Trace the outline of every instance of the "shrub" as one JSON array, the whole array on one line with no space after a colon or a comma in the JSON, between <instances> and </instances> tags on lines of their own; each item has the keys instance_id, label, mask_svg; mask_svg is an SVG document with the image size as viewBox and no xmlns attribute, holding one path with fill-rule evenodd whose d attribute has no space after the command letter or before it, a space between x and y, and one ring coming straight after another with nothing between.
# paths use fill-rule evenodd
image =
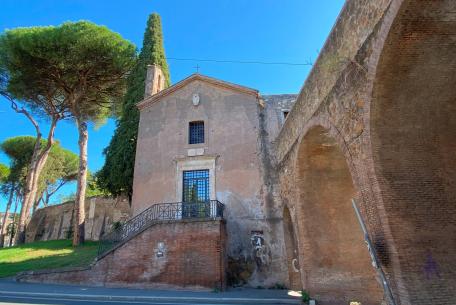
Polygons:
<instances>
[{"instance_id":1,"label":"shrub","mask_svg":"<svg viewBox=\"0 0 456 305\"><path fill-rule=\"evenodd\" d=\"M301 299L303 303L304 301L305 305L306 303L307 305L310 300L310 296L308 292L304 290L302 291L301 292Z\"/></svg>"},{"instance_id":2,"label":"shrub","mask_svg":"<svg viewBox=\"0 0 456 305\"><path fill-rule=\"evenodd\" d=\"M119 221L115 221L117 222L113 222L111 226L111 230L114 231L120 230L121 226L122 228L122 223Z\"/></svg>"}]
</instances>

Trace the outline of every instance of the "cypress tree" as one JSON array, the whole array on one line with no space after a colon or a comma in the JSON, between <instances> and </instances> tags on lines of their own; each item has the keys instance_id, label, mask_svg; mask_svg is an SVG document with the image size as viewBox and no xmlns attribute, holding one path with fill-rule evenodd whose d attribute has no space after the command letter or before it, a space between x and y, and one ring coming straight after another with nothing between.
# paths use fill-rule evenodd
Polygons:
<instances>
[{"instance_id":1,"label":"cypress tree","mask_svg":"<svg viewBox=\"0 0 456 305\"><path fill-rule=\"evenodd\" d=\"M97 173L97 182L101 188L109 192L114 195L127 195L131 201L133 181L133 176L139 120L139 113L136 104L144 98L145 82L147 70L147 66L153 64L160 66L165 76L165 85L167 88L170 84L169 72L163 45L163 40L160 16L156 12L149 16L146 29L144 34L143 45L136 64L129 77L127 83L127 91L124 98L120 115L118 119L116 129L109 145L104 151L105 158L105 163L101 170Z\"/></svg>"}]
</instances>

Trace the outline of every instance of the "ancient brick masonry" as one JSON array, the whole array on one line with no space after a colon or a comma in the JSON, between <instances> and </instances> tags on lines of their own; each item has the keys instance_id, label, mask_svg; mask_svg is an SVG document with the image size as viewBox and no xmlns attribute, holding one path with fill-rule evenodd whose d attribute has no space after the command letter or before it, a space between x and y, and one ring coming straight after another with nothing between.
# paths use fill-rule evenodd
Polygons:
<instances>
[{"instance_id":1,"label":"ancient brick masonry","mask_svg":"<svg viewBox=\"0 0 456 305\"><path fill-rule=\"evenodd\" d=\"M358 202L381 265L387 276L396 304L407 305L456 305L456 203L456 42L456 0L348 0L276 141L276 162L279 173L281 193L285 206L289 209L298 247L302 286L321 299L320 304L343 304L348 298L374 297L363 304L379 304L382 296L373 292L382 286L376 283L374 270L369 265L369 254L364 247L350 204L351 197ZM370 271L371 279L364 288L364 297L356 279L367 279ZM350 283L339 276L345 272L354 281Z\"/></svg>"},{"instance_id":2,"label":"ancient brick masonry","mask_svg":"<svg viewBox=\"0 0 456 305\"><path fill-rule=\"evenodd\" d=\"M180 220L176 221L163 221L152 226L86 269L79 269L40 271L24 274L18 277L18 281L57 283L65 283L117 287L160 288L224 289L226 284L225 279L225 247L226 241L225 222L221 220Z\"/></svg>"},{"instance_id":3,"label":"ancient brick masonry","mask_svg":"<svg viewBox=\"0 0 456 305\"><path fill-rule=\"evenodd\" d=\"M74 214L73 216L74 204L73 200L61 204L48 206L37 210L33 215L27 227L26 234L26 242L45 240L67 239L71 237L73 229ZM120 197L116 198L97 196L87 198L85 204L86 213L85 230L85 240L98 240L102 234L111 231L113 223L119 222L123 222L131 217L131 211L128 199Z\"/></svg>"}]
</instances>

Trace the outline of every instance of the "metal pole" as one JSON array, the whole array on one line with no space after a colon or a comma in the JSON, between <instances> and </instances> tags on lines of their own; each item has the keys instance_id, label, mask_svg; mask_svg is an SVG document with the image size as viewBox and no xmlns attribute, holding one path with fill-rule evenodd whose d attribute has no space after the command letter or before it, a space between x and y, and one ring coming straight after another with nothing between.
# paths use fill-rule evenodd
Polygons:
<instances>
[{"instance_id":1,"label":"metal pole","mask_svg":"<svg viewBox=\"0 0 456 305\"><path fill-rule=\"evenodd\" d=\"M366 227L359 210L354 199L352 199L352 204L356 214L358 220L364 235L364 238L368 248L369 253L371 257L373 267L375 268L382 282L383 289L385 294L391 305L396 305L394 298L389 285L386 278L385 274L380 265L374 248L367 231Z\"/></svg>"}]
</instances>

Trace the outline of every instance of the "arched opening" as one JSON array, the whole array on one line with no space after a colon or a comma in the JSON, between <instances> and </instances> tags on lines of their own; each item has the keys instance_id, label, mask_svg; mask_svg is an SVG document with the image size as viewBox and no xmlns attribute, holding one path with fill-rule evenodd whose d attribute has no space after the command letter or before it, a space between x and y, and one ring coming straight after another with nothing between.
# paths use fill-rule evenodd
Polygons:
<instances>
[{"instance_id":1,"label":"arched opening","mask_svg":"<svg viewBox=\"0 0 456 305\"><path fill-rule=\"evenodd\" d=\"M371 263L369 254L364 242L362 233L350 200L355 197L356 193L352 178L345 158L336 141L321 127L315 127L309 131L302 140L297 161L297 186L299 191L298 220L301 224L300 234L303 238L302 257L303 269L305 273L304 288L321 304L347 304L351 301L358 301L364 304L378 305L382 299L382 292Z\"/></svg>"},{"instance_id":2,"label":"arched opening","mask_svg":"<svg viewBox=\"0 0 456 305\"><path fill-rule=\"evenodd\" d=\"M300 291L302 288L299 261L298 250L298 246L291 216L288 207L284 207L283 216L284 236L286 249L287 259L288 272L289 276L289 288L293 290Z\"/></svg>"},{"instance_id":3,"label":"arched opening","mask_svg":"<svg viewBox=\"0 0 456 305\"><path fill-rule=\"evenodd\" d=\"M456 277L454 272L456 264L456 58L456 2L452 0L440 1L405 1L391 28L378 64L371 108L371 135L374 164L382 201L388 221L400 268L402 289L398 291L399 296L411 304L454 304L456 297Z\"/></svg>"}]
</instances>

